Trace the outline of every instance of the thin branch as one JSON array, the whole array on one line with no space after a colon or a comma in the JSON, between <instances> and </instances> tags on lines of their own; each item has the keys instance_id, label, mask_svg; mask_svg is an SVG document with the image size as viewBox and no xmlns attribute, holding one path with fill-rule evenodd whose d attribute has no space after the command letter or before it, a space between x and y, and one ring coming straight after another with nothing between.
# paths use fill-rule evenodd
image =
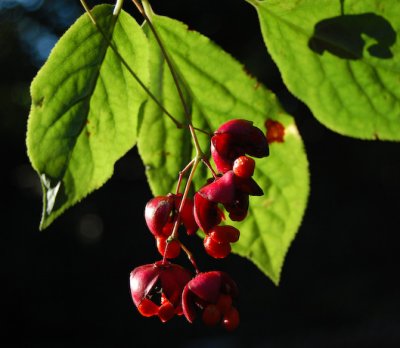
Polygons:
<instances>
[{"instance_id":1,"label":"thin branch","mask_svg":"<svg viewBox=\"0 0 400 348\"><path fill-rule=\"evenodd\" d=\"M135 5L144 18L148 24L160 48L168 66L171 73L181 101L182 105L184 109L185 116L188 122L191 123L191 116L180 85L178 77L174 68L171 60L167 53L165 48L155 28L146 12L144 7L140 4L138 0L131 0ZM144 5L147 5L147 0L143 0Z\"/></svg>"},{"instance_id":2,"label":"thin branch","mask_svg":"<svg viewBox=\"0 0 400 348\"><path fill-rule=\"evenodd\" d=\"M109 46L117 56L128 71L134 78L144 90L148 95L175 124L177 128L182 128L183 126L176 118L172 116L158 100L137 75L132 69L126 61L121 55L115 46L107 36L101 27L97 23L88 6L85 0L80 0L81 3L89 17L100 33L106 41Z\"/></svg>"}]
</instances>

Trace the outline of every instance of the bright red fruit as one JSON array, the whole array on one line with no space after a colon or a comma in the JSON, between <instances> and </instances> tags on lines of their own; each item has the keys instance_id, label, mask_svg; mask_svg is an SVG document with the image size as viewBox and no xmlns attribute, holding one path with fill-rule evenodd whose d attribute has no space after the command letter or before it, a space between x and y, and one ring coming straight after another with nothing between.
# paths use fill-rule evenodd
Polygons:
<instances>
[{"instance_id":1,"label":"bright red fruit","mask_svg":"<svg viewBox=\"0 0 400 348\"><path fill-rule=\"evenodd\" d=\"M164 256L169 259L175 258L179 256L181 248L178 240L173 240L168 243L167 240L169 238L160 237L156 237L156 242L157 248L159 252L162 256Z\"/></svg>"},{"instance_id":2,"label":"bright red fruit","mask_svg":"<svg viewBox=\"0 0 400 348\"><path fill-rule=\"evenodd\" d=\"M198 229L198 226L195 220L194 215L194 204L193 200L187 197L181 213L181 223L186 227L186 231L188 235L192 235L196 233ZM176 212L178 212L182 199L182 194L178 194L174 196L176 197L175 201L175 206Z\"/></svg>"},{"instance_id":3,"label":"bright red fruit","mask_svg":"<svg viewBox=\"0 0 400 348\"><path fill-rule=\"evenodd\" d=\"M235 186L235 176L233 171L229 171L220 177L219 177L212 182L204 186L199 190L199 194L208 200L213 202L225 204L229 204L234 200L236 187Z\"/></svg>"},{"instance_id":4,"label":"bright red fruit","mask_svg":"<svg viewBox=\"0 0 400 348\"><path fill-rule=\"evenodd\" d=\"M155 303L150 300L146 298L144 298L140 303L138 307L137 307L139 311L142 315L146 317L150 317L158 314L158 310L159 308Z\"/></svg>"},{"instance_id":5,"label":"bright red fruit","mask_svg":"<svg viewBox=\"0 0 400 348\"><path fill-rule=\"evenodd\" d=\"M220 223L224 217L223 213L218 207L218 203L211 201L204 197L198 192L194 196L194 217L198 226L206 233L212 228Z\"/></svg>"},{"instance_id":6,"label":"bright red fruit","mask_svg":"<svg viewBox=\"0 0 400 348\"><path fill-rule=\"evenodd\" d=\"M191 276L190 272L178 265L167 262L160 261L153 264L142 265L134 269L130 275L130 285L132 300L142 315L147 316L159 315L162 321L168 320L172 317L170 313L179 313L181 310L181 297L183 289L190 280Z\"/></svg>"},{"instance_id":7,"label":"bright red fruit","mask_svg":"<svg viewBox=\"0 0 400 348\"><path fill-rule=\"evenodd\" d=\"M214 228L210 230L209 235L212 240L218 243L234 243L238 241L240 235L240 231L236 228L232 226L226 225L222 225L224 226L215 226Z\"/></svg>"},{"instance_id":8,"label":"bright red fruit","mask_svg":"<svg viewBox=\"0 0 400 348\"><path fill-rule=\"evenodd\" d=\"M220 126L214 133L214 135L211 140L211 154L218 170L222 173L224 173L232 169L234 160L239 157L246 154L259 158L269 156L269 150L267 140L265 136L261 130L253 125L253 122L241 119L235 119L227 122Z\"/></svg>"},{"instance_id":9,"label":"bright red fruit","mask_svg":"<svg viewBox=\"0 0 400 348\"><path fill-rule=\"evenodd\" d=\"M227 331L231 331L235 330L238 326L240 321L239 313L237 309L236 308L232 306L230 310L223 316L223 323L222 321L223 326Z\"/></svg>"},{"instance_id":10,"label":"bright red fruit","mask_svg":"<svg viewBox=\"0 0 400 348\"><path fill-rule=\"evenodd\" d=\"M234 221L242 221L247 215L249 200L249 195L256 196L263 195L263 191L251 177L247 178L240 177L236 175L230 170L201 188L195 195L194 200L194 217L199 227L206 233L221 222L222 216L218 207L218 203L222 204L229 213L229 217Z\"/></svg>"},{"instance_id":11,"label":"bright red fruit","mask_svg":"<svg viewBox=\"0 0 400 348\"><path fill-rule=\"evenodd\" d=\"M171 193L166 196L158 196L153 198L146 204L145 211L145 217L146 223L152 234L157 237L169 237L172 232L178 213L182 199L182 194L178 194L176 195ZM181 222L186 228L187 234L191 235L197 232L198 227L195 220L193 210L194 203L190 198L186 198L181 214Z\"/></svg>"},{"instance_id":12,"label":"bright red fruit","mask_svg":"<svg viewBox=\"0 0 400 348\"><path fill-rule=\"evenodd\" d=\"M255 162L252 158L245 156L239 156L234 162L233 166L233 170L234 174L240 177L245 178L249 178L254 174L255 166Z\"/></svg>"},{"instance_id":13,"label":"bright red fruit","mask_svg":"<svg viewBox=\"0 0 400 348\"><path fill-rule=\"evenodd\" d=\"M200 273L186 284L182 294L182 303L183 313L189 322L193 322L200 311L205 311L209 305L215 305L220 313L221 311L218 307L218 302L221 294L230 296L232 298L236 298L238 295L238 289L235 282L231 279L229 275L223 272L217 271L209 271L211 272ZM213 320L207 319L214 323L215 307L212 307L206 311L212 312L203 315L208 318L212 316ZM230 314L227 318L229 322L234 323L234 314ZM226 328L230 329L234 326L228 324ZM231 311L230 309L225 316L227 316ZM240 322L236 321L237 325ZM202 313L203 321L204 318Z\"/></svg>"},{"instance_id":14,"label":"bright red fruit","mask_svg":"<svg viewBox=\"0 0 400 348\"><path fill-rule=\"evenodd\" d=\"M159 237L164 236L168 237L169 235L164 233L163 229L167 224L170 221L174 206L174 200L172 196L159 196L153 198L146 204L145 211L145 219L148 227L152 234Z\"/></svg>"},{"instance_id":15,"label":"bright red fruit","mask_svg":"<svg viewBox=\"0 0 400 348\"><path fill-rule=\"evenodd\" d=\"M194 195L193 200L187 197L182 205L183 194L179 193L155 197L148 202L145 209L145 220L151 232L155 237L158 251L163 257L163 261L137 267L131 273L130 278L131 296L139 312L144 316L158 316L162 322L166 322L176 315L184 315L191 324L199 314L206 326L222 325L228 331L236 330L240 322L239 313L233 304L238 294L238 288L229 275L220 271L200 273L191 252L178 238L178 228L185 227L188 235L196 234L199 227L206 234L203 243L206 252L211 256L218 259L226 258L231 253L231 243L237 242L241 232L235 227L220 223L225 219L223 207L229 214L229 218L234 221L242 221L248 214L249 196L262 196L263 191L253 178L256 163L252 157L261 158L269 155L269 141L283 141L283 126L276 121L268 120L265 124L267 128L267 136L250 121L242 119L233 119L221 125L211 136L211 154L216 166L217 174L211 169L213 176ZM181 248L185 251L197 274L194 278L182 267L167 261L179 256ZM192 170L196 170L192 160L180 174L179 180L192 164ZM189 192L192 175L192 171L183 192Z\"/></svg>"},{"instance_id":16,"label":"bright red fruit","mask_svg":"<svg viewBox=\"0 0 400 348\"><path fill-rule=\"evenodd\" d=\"M206 235L203 242L206 252L211 256L218 259L227 257L230 253L231 251L231 247L229 242L221 243L219 243L215 241L208 235Z\"/></svg>"},{"instance_id":17,"label":"bright red fruit","mask_svg":"<svg viewBox=\"0 0 400 348\"><path fill-rule=\"evenodd\" d=\"M158 315L161 321L164 322L165 322L171 319L175 314L175 309L173 305L168 301L165 301L159 308Z\"/></svg>"}]
</instances>

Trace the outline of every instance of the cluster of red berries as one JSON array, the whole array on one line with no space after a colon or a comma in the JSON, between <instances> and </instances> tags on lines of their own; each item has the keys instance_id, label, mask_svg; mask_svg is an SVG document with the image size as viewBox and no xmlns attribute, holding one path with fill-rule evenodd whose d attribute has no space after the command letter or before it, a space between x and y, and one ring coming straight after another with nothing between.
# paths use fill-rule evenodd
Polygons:
<instances>
[{"instance_id":1,"label":"cluster of red berries","mask_svg":"<svg viewBox=\"0 0 400 348\"><path fill-rule=\"evenodd\" d=\"M132 298L140 313L145 316L158 316L162 322L166 322L175 315L184 315L190 323L201 313L201 318L206 325L213 326L221 323L228 331L233 330L239 325L239 314L232 301L238 296L238 288L228 274L219 271L199 272L193 260L197 275L194 277L184 268L167 260L178 257L183 246L177 237L177 227L183 225L188 235L195 235L199 228L206 234L203 241L205 251L214 258L225 258L231 251L231 244L238 241L240 234L239 230L233 226L221 223L225 218L223 209L227 212L231 221L242 221L247 216L249 204L249 196L260 196L264 193L252 177L255 169L255 162L251 157L261 158L269 155L268 143L265 134L250 121L239 119L235 119L222 124L211 138L211 152L217 171L207 183L196 192L193 198L185 197L180 193L171 193L151 199L147 204L145 210L145 220L150 231L155 237L158 250L163 257L161 261L135 268L131 273L131 290Z\"/></svg>"}]
</instances>

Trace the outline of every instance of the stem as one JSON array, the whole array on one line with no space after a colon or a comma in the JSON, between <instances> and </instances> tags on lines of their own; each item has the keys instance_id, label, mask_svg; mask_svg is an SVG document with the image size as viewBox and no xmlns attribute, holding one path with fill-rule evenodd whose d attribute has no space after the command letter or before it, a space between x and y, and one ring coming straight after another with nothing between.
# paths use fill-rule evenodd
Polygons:
<instances>
[{"instance_id":1,"label":"stem","mask_svg":"<svg viewBox=\"0 0 400 348\"><path fill-rule=\"evenodd\" d=\"M200 272L195 260L192 253L186 247L181 241L180 244L180 245L182 249L186 254L189 260L192 264L197 274Z\"/></svg>"},{"instance_id":2,"label":"stem","mask_svg":"<svg viewBox=\"0 0 400 348\"><path fill-rule=\"evenodd\" d=\"M204 157L204 155L202 151L198 142L198 139L193 126L191 125L193 124L189 124L189 128L191 135L193 139L194 144L196 152L196 156L202 158Z\"/></svg>"},{"instance_id":3,"label":"stem","mask_svg":"<svg viewBox=\"0 0 400 348\"><path fill-rule=\"evenodd\" d=\"M177 220L176 221L172 232L170 238L175 239L177 239L178 229L178 227L180 223L180 217L185 203L188 195L193 178L195 172L199 163L202 159L196 156L196 158L194 159L192 168L188 178L182 198L181 203L179 207Z\"/></svg>"},{"instance_id":4,"label":"stem","mask_svg":"<svg viewBox=\"0 0 400 348\"><path fill-rule=\"evenodd\" d=\"M171 59L169 57L160 37L157 32L148 15L146 12L151 12L150 6L147 0L143 0L143 6L136 0L132 0L135 5L144 18L147 22L158 44L167 63L169 69L171 73L181 101L182 105L184 109L185 117L190 125L191 121L191 117L190 112L184 97L183 94L176 71L173 66Z\"/></svg>"},{"instance_id":5,"label":"stem","mask_svg":"<svg viewBox=\"0 0 400 348\"><path fill-rule=\"evenodd\" d=\"M148 14L145 12L151 13L151 8L147 0L142 0L143 4L142 7L138 0L132 0L135 5L139 11L143 16L147 22L159 46L166 61L173 78L176 87L185 113L185 117L188 122L188 126L193 140L196 151L196 158L203 158L205 157L199 145L196 133L191 121L191 116L187 105L183 95L176 71L173 66L172 62L168 55L164 45L162 41L150 19ZM189 185L190 185L189 179L188 181Z\"/></svg>"},{"instance_id":6,"label":"stem","mask_svg":"<svg viewBox=\"0 0 400 348\"><path fill-rule=\"evenodd\" d=\"M167 250L169 245L169 242L173 240L178 239L178 228L180 224L181 220L181 214L188 195L193 178L193 177L198 165L201 161L202 157L198 155L190 162L193 163L188 179L186 183L185 188L179 208L176 220L171 234L168 238L167 240L167 244L164 253L163 262L165 262L165 255L167 254Z\"/></svg>"},{"instance_id":7,"label":"stem","mask_svg":"<svg viewBox=\"0 0 400 348\"><path fill-rule=\"evenodd\" d=\"M97 23L91 12L91 11L87 4L85 0L80 0L81 3L89 17L100 33L106 41L109 46L117 56L120 60L122 64L126 67L129 72L148 95L175 124L177 128L181 128L184 126L180 122L171 115L152 93L144 84L137 75L130 67L126 61L120 54L115 46L107 36L102 29ZM116 6L120 3L121 7L123 0L118 0ZM114 12L115 14L115 9Z\"/></svg>"},{"instance_id":8,"label":"stem","mask_svg":"<svg viewBox=\"0 0 400 348\"><path fill-rule=\"evenodd\" d=\"M194 159L189 162L189 163L184 169L179 172L179 175L178 182L176 190L176 194L178 194L180 190L180 187L183 176L187 171L193 164L194 163Z\"/></svg>"},{"instance_id":9,"label":"stem","mask_svg":"<svg viewBox=\"0 0 400 348\"><path fill-rule=\"evenodd\" d=\"M215 172L210 163L204 156L202 159L202 161L207 167L211 172L214 178L214 179L218 177L217 173Z\"/></svg>"},{"instance_id":10,"label":"stem","mask_svg":"<svg viewBox=\"0 0 400 348\"><path fill-rule=\"evenodd\" d=\"M113 14L114 16L118 16L122 8L122 7L124 0L117 0L114 8Z\"/></svg>"},{"instance_id":11,"label":"stem","mask_svg":"<svg viewBox=\"0 0 400 348\"><path fill-rule=\"evenodd\" d=\"M142 0L143 6L140 4L139 0L131 0L144 18L154 36L167 64L170 71L182 105L189 130L192 138L196 153L195 157L179 174L177 189L176 193L179 192L184 172L185 173L191 166L191 170L187 180L177 215L171 234L168 238L166 247L164 253L163 262L166 262L167 251L169 244L172 240L178 240L178 229L181 223L181 216L193 179L195 173L200 162L204 162L216 178L216 174L203 153L199 144L195 129L192 124L190 111L185 99L183 93L177 72L174 67L172 62L160 37L150 18L152 11L150 5L147 0ZM180 242L181 247L187 255L189 259L198 274L199 271L193 256L187 248ZM210 135L210 134L202 130L198 129L197 130Z\"/></svg>"},{"instance_id":12,"label":"stem","mask_svg":"<svg viewBox=\"0 0 400 348\"><path fill-rule=\"evenodd\" d=\"M211 137L212 135L213 134L202 129L195 127L193 127L194 129L195 130L205 134Z\"/></svg>"}]
</instances>

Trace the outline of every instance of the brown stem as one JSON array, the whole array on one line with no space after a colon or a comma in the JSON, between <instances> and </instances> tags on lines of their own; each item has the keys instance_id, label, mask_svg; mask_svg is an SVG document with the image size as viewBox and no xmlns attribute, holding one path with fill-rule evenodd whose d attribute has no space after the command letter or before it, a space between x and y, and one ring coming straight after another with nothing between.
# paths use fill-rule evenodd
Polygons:
<instances>
[{"instance_id":1,"label":"brown stem","mask_svg":"<svg viewBox=\"0 0 400 348\"><path fill-rule=\"evenodd\" d=\"M186 254L189 260L192 264L197 274L200 272L196 262L193 256L193 255L186 247L181 241L180 244L180 245L182 249Z\"/></svg>"}]
</instances>

